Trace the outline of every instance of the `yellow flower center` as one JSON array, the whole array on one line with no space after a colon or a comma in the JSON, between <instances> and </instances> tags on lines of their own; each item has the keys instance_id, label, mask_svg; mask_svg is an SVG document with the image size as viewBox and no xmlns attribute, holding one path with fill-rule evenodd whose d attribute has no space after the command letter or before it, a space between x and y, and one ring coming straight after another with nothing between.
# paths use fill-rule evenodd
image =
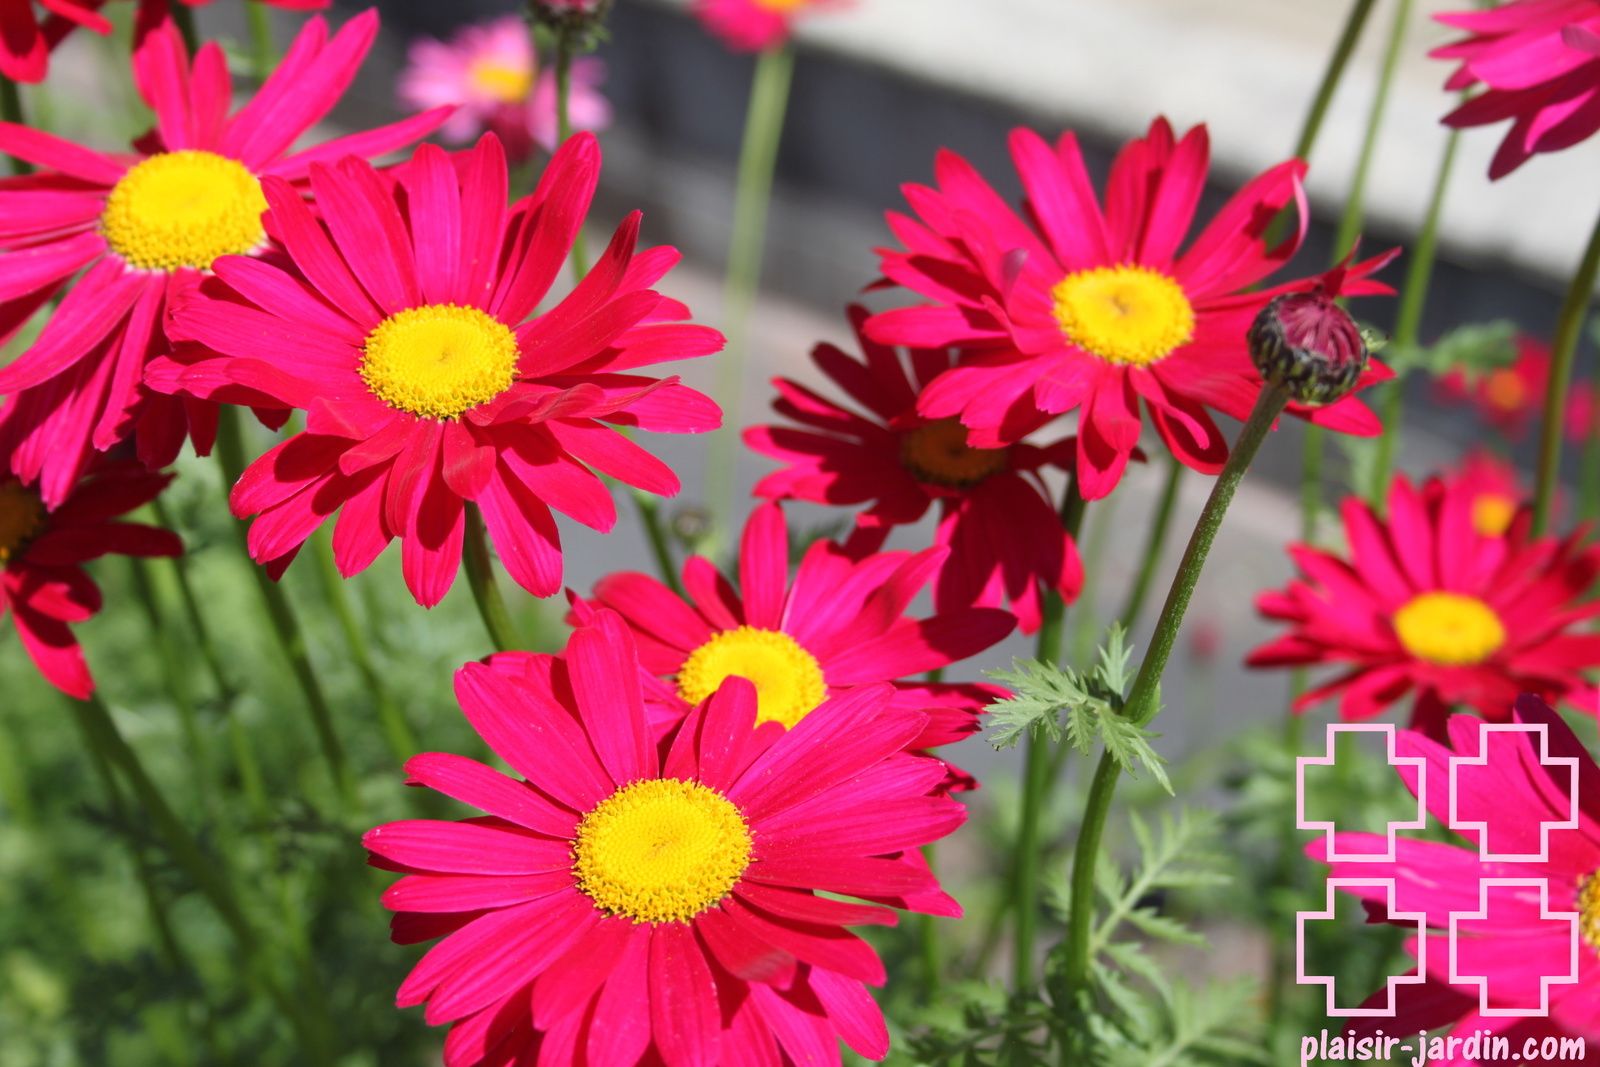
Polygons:
<instances>
[{"instance_id":1,"label":"yellow flower center","mask_svg":"<svg viewBox=\"0 0 1600 1067\"><path fill-rule=\"evenodd\" d=\"M579 887L602 911L640 923L686 923L716 905L732 891L751 860L752 842L750 830L738 808L719 792L696 782L673 779L645 779L622 787L588 813L579 824L573 848L574 871Z\"/></svg>"},{"instance_id":2,"label":"yellow flower center","mask_svg":"<svg viewBox=\"0 0 1600 1067\"><path fill-rule=\"evenodd\" d=\"M390 406L422 418L451 420L505 392L515 381L520 348L513 330L479 309L446 304L406 309L385 320L367 337L359 372L373 394Z\"/></svg>"},{"instance_id":3,"label":"yellow flower center","mask_svg":"<svg viewBox=\"0 0 1600 1067\"><path fill-rule=\"evenodd\" d=\"M755 0L756 5L773 12L782 13L792 12L815 1L813 0Z\"/></svg>"},{"instance_id":4,"label":"yellow flower center","mask_svg":"<svg viewBox=\"0 0 1600 1067\"><path fill-rule=\"evenodd\" d=\"M183 267L205 270L220 256L249 253L266 239L261 217L268 206L258 180L241 162L207 151L183 150L151 156L131 168L111 190L101 220L102 233L112 250L134 268L171 272Z\"/></svg>"},{"instance_id":5,"label":"yellow flower center","mask_svg":"<svg viewBox=\"0 0 1600 1067\"><path fill-rule=\"evenodd\" d=\"M1527 388L1521 377L1512 369L1500 369L1490 374L1484 382L1484 395L1493 406L1508 412L1519 410L1527 399Z\"/></svg>"},{"instance_id":6,"label":"yellow flower center","mask_svg":"<svg viewBox=\"0 0 1600 1067\"><path fill-rule=\"evenodd\" d=\"M1076 346L1108 362L1120 365L1147 366L1160 361L1194 338L1195 312L1181 286L1171 277L1142 267L1126 265L1091 269L1070 274L1052 289L1056 318L1063 335Z\"/></svg>"},{"instance_id":7,"label":"yellow flower center","mask_svg":"<svg viewBox=\"0 0 1600 1067\"><path fill-rule=\"evenodd\" d=\"M1579 920L1580 932L1590 947L1600 953L1600 870L1580 879L1581 888L1578 899Z\"/></svg>"},{"instance_id":8,"label":"yellow flower center","mask_svg":"<svg viewBox=\"0 0 1600 1067\"><path fill-rule=\"evenodd\" d=\"M527 99L533 84L533 71L494 60L480 60L470 66L468 76L474 88L485 95L505 103L517 103Z\"/></svg>"},{"instance_id":9,"label":"yellow flower center","mask_svg":"<svg viewBox=\"0 0 1600 1067\"><path fill-rule=\"evenodd\" d=\"M1414 657L1431 663L1449 666L1461 666L1482 663L1502 647L1506 638L1505 626L1493 609L1477 598L1449 592L1428 592L1415 597L1396 612L1392 622L1401 643Z\"/></svg>"},{"instance_id":10,"label":"yellow flower center","mask_svg":"<svg viewBox=\"0 0 1600 1067\"><path fill-rule=\"evenodd\" d=\"M0 485L0 566L3 566L35 536L40 532L46 517L46 512L37 494L13 480Z\"/></svg>"},{"instance_id":11,"label":"yellow flower center","mask_svg":"<svg viewBox=\"0 0 1600 1067\"><path fill-rule=\"evenodd\" d=\"M725 679L733 675L747 679L758 689L758 723L775 721L790 729L825 700L828 689L819 662L786 633L743 626L733 630L720 632L690 654L677 675L678 693L691 704L698 704L714 694Z\"/></svg>"},{"instance_id":12,"label":"yellow flower center","mask_svg":"<svg viewBox=\"0 0 1600 1067\"><path fill-rule=\"evenodd\" d=\"M958 419L950 418L936 421L915 428L903 436L901 442L901 458L903 464L919 481L954 488L967 488L978 484L1005 468L1007 461L1007 450L974 448L968 445L968 432Z\"/></svg>"},{"instance_id":13,"label":"yellow flower center","mask_svg":"<svg viewBox=\"0 0 1600 1067\"><path fill-rule=\"evenodd\" d=\"M1472 507L1472 523L1477 532L1483 536L1493 538L1503 536L1509 527L1518 510L1518 501L1511 497L1495 493L1482 493L1474 499Z\"/></svg>"}]
</instances>

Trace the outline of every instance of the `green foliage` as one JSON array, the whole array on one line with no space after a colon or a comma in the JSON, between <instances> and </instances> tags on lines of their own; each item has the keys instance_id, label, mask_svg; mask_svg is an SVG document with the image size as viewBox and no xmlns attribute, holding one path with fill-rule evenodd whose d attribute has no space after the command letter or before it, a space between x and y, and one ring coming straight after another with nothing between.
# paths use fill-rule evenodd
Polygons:
<instances>
[{"instance_id":1,"label":"green foliage","mask_svg":"<svg viewBox=\"0 0 1600 1067\"><path fill-rule=\"evenodd\" d=\"M1013 747L1030 731L1055 743L1064 740L1086 755L1102 743L1119 767L1130 775L1143 768L1170 794L1173 790L1162 759L1150 743L1159 736L1122 716L1123 699L1134 678L1130 669L1131 653L1120 625L1113 625L1092 669L1086 672L1036 660L1014 660L1012 669L987 672L989 676L1010 688L1014 695L992 703L988 709L993 728L988 739L997 750Z\"/></svg>"},{"instance_id":2,"label":"green foliage","mask_svg":"<svg viewBox=\"0 0 1600 1067\"><path fill-rule=\"evenodd\" d=\"M1391 346L1384 354L1384 360L1401 376L1418 370L1439 378L1459 370L1472 382L1494 370L1511 365L1516 359L1516 325L1508 320L1460 326L1446 333L1431 345L1411 345Z\"/></svg>"}]
</instances>

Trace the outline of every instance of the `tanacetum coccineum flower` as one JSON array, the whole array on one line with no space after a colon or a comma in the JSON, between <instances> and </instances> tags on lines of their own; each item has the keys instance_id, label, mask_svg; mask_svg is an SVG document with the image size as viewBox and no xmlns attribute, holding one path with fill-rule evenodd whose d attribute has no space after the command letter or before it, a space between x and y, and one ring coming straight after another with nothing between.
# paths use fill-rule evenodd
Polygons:
<instances>
[{"instance_id":1,"label":"tanacetum coccineum flower","mask_svg":"<svg viewBox=\"0 0 1600 1067\"><path fill-rule=\"evenodd\" d=\"M42 81L48 72L50 51L75 28L83 27L105 35L112 31L112 22L99 12L108 0L42 0L36 5L34 0L6 0L0 7L0 73L16 81L31 83ZM327 7L329 0L262 0L272 6L296 10L315 10ZM147 25L166 11L166 0L141 0L140 22ZM208 5L213 0L178 0L188 6ZM36 6L49 13L42 18L35 10Z\"/></svg>"},{"instance_id":2,"label":"tanacetum coccineum flower","mask_svg":"<svg viewBox=\"0 0 1600 1067\"><path fill-rule=\"evenodd\" d=\"M593 625L576 630L563 657L515 655L464 667L456 676L456 695L473 726L522 779L510 778L466 757L425 753L407 763L409 779L488 813L460 822L410 820L382 826L365 835L374 865L406 874L383 895L398 943L441 938L399 987L399 1006L425 1005L429 1024L453 1024L443 1055L448 1067L526 1064L661 1065L839 1063L838 1041L875 1060L889 1050L886 1025L866 986L885 982L884 965L847 926L895 923L890 905L943 915L959 914L916 850L961 826L966 809L948 798L928 795L944 777L943 765L902 751L926 726L922 713L892 706L886 686L862 687L828 701L792 730L757 726L757 694L744 680L731 679L659 743L647 723L632 637L613 613L600 612ZM500 669L510 658L527 661L523 669Z\"/></svg>"},{"instance_id":3,"label":"tanacetum coccineum flower","mask_svg":"<svg viewBox=\"0 0 1600 1067\"><path fill-rule=\"evenodd\" d=\"M1506 533L1523 507L1531 502L1531 498L1514 466L1509 461L1482 449L1471 452L1459 466L1446 477L1452 489L1469 495L1471 521L1476 531L1487 537L1499 537Z\"/></svg>"},{"instance_id":4,"label":"tanacetum coccineum flower","mask_svg":"<svg viewBox=\"0 0 1600 1067\"><path fill-rule=\"evenodd\" d=\"M1347 498L1341 507L1349 548L1348 558L1304 545L1289 548L1304 577L1257 599L1263 615L1290 624L1290 632L1254 651L1247 662L1256 667L1338 665L1344 671L1331 682L1302 696L1294 706L1299 712L1337 696L1345 719L1367 719L1409 694L1416 693L1412 723L1434 733L1454 705L1470 705L1487 718L1503 719L1519 693L1531 692L1553 701L1581 691L1585 671L1600 665L1600 635L1580 631L1583 622L1600 614L1600 603L1588 595L1600 573L1600 546L1584 547L1582 534L1564 540L1531 537L1527 514L1517 516L1500 535L1482 533L1473 489L1434 478L1419 491L1402 475L1391 486L1386 521L1358 498Z\"/></svg>"},{"instance_id":5,"label":"tanacetum coccineum flower","mask_svg":"<svg viewBox=\"0 0 1600 1067\"><path fill-rule=\"evenodd\" d=\"M732 49L747 52L764 51L784 44L790 36L794 19L802 14L817 10L842 6L847 0L695 0L694 11L706 27Z\"/></svg>"},{"instance_id":6,"label":"tanacetum coccineum flower","mask_svg":"<svg viewBox=\"0 0 1600 1067\"><path fill-rule=\"evenodd\" d=\"M1456 91L1485 87L1445 117L1444 123L1459 128L1498 124L1508 120L1512 123L1491 164L1490 178L1502 178L1536 154L1561 151L1600 131L1600 5L1591 0L1515 0L1484 10L1465 10L1434 15L1441 23L1465 31L1469 36L1433 50L1432 57L1460 61L1445 87Z\"/></svg>"},{"instance_id":7,"label":"tanacetum coccineum flower","mask_svg":"<svg viewBox=\"0 0 1600 1067\"><path fill-rule=\"evenodd\" d=\"M686 560L682 574L685 600L653 577L634 572L610 575L597 583L590 603L575 605L580 622L595 606L616 610L638 637L641 661L649 674L672 680L666 699L677 699L681 714L706 699L731 675L753 681L759 697L758 720L793 728L829 698L857 685L893 681L892 705L929 711L927 730L915 740L919 750L960 740L977 729L977 714L998 694L988 686L926 683L912 678L973 656L1004 638L1016 624L1011 614L992 608L958 608L923 619L906 618L906 609L944 563L949 550L940 546L919 553L862 551L820 540L810 547L790 580L788 527L779 504L764 504L755 508L745 526L739 555L738 590L701 556Z\"/></svg>"},{"instance_id":8,"label":"tanacetum coccineum flower","mask_svg":"<svg viewBox=\"0 0 1600 1067\"><path fill-rule=\"evenodd\" d=\"M188 432L205 448L214 429L215 412L206 405L149 395L142 383L146 362L170 349L165 322L168 303L195 286L219 256L265 252L263 177L302 183L313 161L388 153L425 135L447 116L439 111L293 153L291 146L335 105L373 43L379 26L375 13L367 11L331 37L322 18L311 19L254 98L230 115L232 89L221 47L206 44L191 61L171 22L148 34L135 52L134 71L141 95L155 112L156 127L137 155L104 154L26 127L0 123L0 149L42 168L37 174L0 180L0 342L8 338L60 292L67 293L34 345L0 372L0 394L11 394L0 414L0 454L9 455L12 473L39 488L48 505L61 502L95 454L134 434L141 459L154 469L172 461Z\"/></svg>"},{"instance_id":9,"label":"tanacetum coccineum flower","mask_svg":"<svg viewBox=\"0 0 1600 1067\"><path fill-rule=\"evenodd\" d=\"M791 380L777 379L774 409L800 426L760 426L744 431L749 447L787 464L765 478L754 488L757 496L846 506L871 505L856 516L859 533L883 538L893 526L918 522L934 506L940 515L934 543L950 550L933 584L938 609L1009 605L1024 633L1040 626L1042 593L1053 588L1071 601L1084 579L1076 544L1062 527L1041 474L1048 468L1071 471L1074 445L1069 438L1046 444L1020 443L995 449L969 448L966 429L955 419L930 420L916 414L917 393L952 364L948 350L911 352L909 369L895 350L860 336L866 310L855 306L848 311L866 359L858 360L829 343L818 346L812 356L819 369L849 395L856 407L842 406Z\"/></svg>"},{"instance_id":10,"label":"tanacetum coccineum flower","mask_svg":"<svg viewBox=\"0 0 1600 1067\"><path fill-rule=\"evenodd\" d=\"M408 66L399 79L398 93L405 106L420 110L447 105L460 105L440 130L441 137L453 142L469 142L488 130L499 135L513 161L528 158L536 145L550 151L558 140L557 89L554 67L541 69L524 17L509 16L462 28L448 41L420 39L410 45ZM572 64L569 115L575 130L599 130L610 122L610 107L598 88L604 77L604 64L592 58L580 58Z\"/></svg>"},{"instance_id":11,"label":"tanacetum coccineum flower","mask_svg":"<svg viewBox=\"0 0 1600 1067\"><path fill-rule=\"evenodd\" d=\"M946 150L936 159L936 188L909 184L904 192L915 217L891 213L888 222L903 248L880 251L884 276L931 303L879 313L867 323L867 334L879 342L917 348L961 347L963 359L923 389L917 410L930 419L958 417L973 433L972 444L989 447L1016 441L1045 414L1080 411L1077 472L1082 495L1094 499L1110 493L1138 444L1146 408L1161 438L1179 459L1197 470L1216 473L1226 460L1228 446L1209 412L1246 418L1262 386L1243 341L1253 319L1273 295L1318 284L1311 280L1268 289L1253 288L1287 261L1300 244L1306 220L1300 160L1280 164L1248 183L1183 250L1210 163L1207 131L1199 126L1177 140L1166 120L1156 120L1146 137L1130 142L1115 159L1101 210L1074 134L1067 132L1053 147L1032 131L1019 128L1011 137L1012 156L1026 193L1025 211L1015 210L962 158ZM1318 409L1289 408L1332 430L1376 434L1378 419L1354 397ZM1388 292L1365 277L1393 257L1393 252L1338 271L1336 297ZM1287 208L1299 218L1277 247L1266 246L1271 222ZM1362 384L1392 376L1374 362Z\"/></svg>"},{"instance_id":12,"label":"tanacetum coccineum flower","mask_svg":"<svg viewBox=\"0 0 1600 1067\"><path fill-rule=\"evenodd\" d=\"M106 462L78 483L59 507L48 511L38 493L11 477L0 474L0 618L7 614L26 651L47 681L74 698L87 699L95 685L69 624L84 622L100 610L102 593L81 565L109 554L143 557L178 556L183 546L177 535L164 529L113 520L154 500L171 480L171 475L152 473L134 462Z\"/></svg>"},{"instance_id":13,"label":"tanacetum coccineum flower","mask_svg":"<svg viewBox=\"0 0 1600 1067\"><path fill-rule=\"evenodd\" d=\"M1396 1017L1380 1020L1388 1033L1414 1033L1449 1026L1462 1035L1481 1029L1509 1037L1514 1059L1482 1062L1520 1062L1526 1039L1576 1034L1600 1040L1600 768L1562 719L1531 695L1516 701L1513 717L1518 724L1543 728L1543 734L1497 734L1485 753L1481 719L1454 715L1447 724L1449 747L1412 731L1401 731L1394 740L1399 756L1426 760L1424 803L1440 825L1480 824L1484 829L1458 829L1468 846L1393 836L1394 860L1331 861L1325 840L1315 841L1307 852L1329 866L1329 877L1349 880L1341 887L1374 905L1380 918L1392 912L1426 915L1425 983L1398 987ZM1335 835L1335 849L1340 856L1380 856L1391 842L1379 835L1345 832ZM1540 917L1550 913L1578 914L1577 982L1541 982L1570 975L1574 960L1571 923ZM1481 860L1485 836L1492 854L1547 857L1520 863ZM1401 765L1400 775L1414 795L1419 790L1417 766ZM1438 1067L1460 1067L1480 1061L1452 1056L1429 1057ZM1578 826L1570 829L1550 826L1570 822L1572 790L1577 794ZM1486 758L1478 767L1451 766L1452 758ZM1492 880L1509 878L1532 884L1493 889ZM1486 988L1491 1014L1480 1014L1480 982ZM1457 975L1481 976L1481 980L1452 982L1452 963ZM1389 991L1381 989L1369 1003L1385 1004ZM1576 769L1554 761L1575 759Z\"/></svg>"},{"instance_id":14,"label":"tanacetum coccineum flower","mask_svg":"<svg viewBox=\"0 0 1600 1067\"><path fill-rule=\"evenodd\" d=\"M1515 339L1516 355L1511 364L1490 369L1471 380L1459 369L1439 379L1440 390L1446 397L1470 401L1484 421L1504 435L1514 439L1522 437L1541 416L1551 369L1551 355L1548 347L1536 338L1522 333Z\"/></svg>"},{"instance_id":15,"label":"tanacetum coccineum flower","mask_svg":"<svg viewBox=\"0 0 1600 1067\"><path fill-rule=\"evenodd\" d=\"M613 427L695 433L716 428L721 416L712 401L672 380L631 373L650 364L712 353L724 343L717 331L680 322L689 310L651 288L679 259L671 247L635 253L640 215L629 215L594 268L569 294L537 313L560 274L598 183L602 157L593 135L581 133L558 150L533 193L507 208L507 157L492 134L458 160L432 145L387 176L357 158L311 168L310 186L322 213L316 216L289 182L265 178L266 227L285 251L278 262L228 256L215 263L216 275L173 308L173 331L194 345L150 366L152 387L196 398L307 412L306 429L254 462L232 491L234 513L258 516L248 535L252 556L279 572L320 524L338 512L332 546L346 576L367 567L395 536L402 539L404 578L418 602L429 607L443 599L459 569L467 501L476 503L511 578L538 597L560 590L561 552L552 507L595 529L608 530L617 517L610 492L593 469L649 492L675 494L679 481L664 464Z\"/></svg>"}]
</instances>

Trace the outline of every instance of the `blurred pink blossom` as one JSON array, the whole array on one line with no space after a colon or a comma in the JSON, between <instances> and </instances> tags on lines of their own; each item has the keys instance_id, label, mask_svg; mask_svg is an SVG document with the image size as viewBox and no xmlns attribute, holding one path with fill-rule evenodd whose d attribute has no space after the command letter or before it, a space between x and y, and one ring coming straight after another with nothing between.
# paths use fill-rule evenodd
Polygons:
<instances>
[{"instance_id":1,"label":"blurred pink blossom","mask_svg":"<svg viewBox=\"0 0 1600 1067\"><path fill-rule=\"evenodd\" d=\"M418 110L444 105L458 105L458 111L441 127L441 136L452 143L467 143L486 131L497 133L514 161L529 157L535 146L552 151L558 139L557 92L553 67L542 69L525 22L514 15L462 28L448 42L424 37L411 44L408 65L398 81L398 94L403 106ZM602 61L582 57L573 63L569 113L574 130L598 130L609 124L612 110L599 89L606 73Z\"/></svg>"}]
</instances>

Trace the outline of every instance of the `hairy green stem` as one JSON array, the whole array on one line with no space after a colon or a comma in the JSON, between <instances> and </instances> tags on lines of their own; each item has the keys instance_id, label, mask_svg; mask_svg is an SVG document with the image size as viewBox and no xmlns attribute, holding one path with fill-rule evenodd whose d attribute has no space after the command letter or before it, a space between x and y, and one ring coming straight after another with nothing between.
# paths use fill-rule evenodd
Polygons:
<instances>
[{"instance_id":1,"label":"hairy green stem","mask_svg":"<svg viewBox=\"0 0 1600 1067\"><path fill-rule=\"evenodd\" d=\"M1576 353L1600 272L1600 219L1597 220L1583 257L1566 293L1551 346L1551 366L1541 432L1537 486L1534 505L1533 526L1535 534L1543 533L1548 527L1557 486L1559 482L1567 401Z\"/></svg>"},{"instance_id":2,"label":"hairy green stem","mask_svg":"<svg viewBox=\"0 0 1600 1067\"><path fill-rule=\"evenodd\" d=\"M334 728L332 711L309 654L305 635L284 590L268 576L264 568L248 559L248 547L242 524L234 524L235 533L268 615L274 636L304 698L322 753L339 796L346 804L354 801L354 788L343 746ZM215 450L224 475L225 489L230 491L243 474L246 464L238 410L224 406L220 414Z\"/></svg>"},{"instance_id":3,"label":"hairy green stem","mask_svg":"<svg viewBox=\"0 0 1600 1067\"><path fill-rule=\"evenodd\" d=\"M482 619L494 646L500 652L517 650L524 646L497 584L483 519L476 505L468 504L467 508L464 553L464 562L469 584Z\"/></svg>"},{"instance_id":4,"label":"hairy green stem","mask_svg":"<svg viewBox=\"0 0 1600 1067\"><path fill-rule=\"evenodd\" d=\"M1035 943L1039 910L1040 830L1053 776L1050 744L1036 731L1027 738L1023 782L1023 794L1013 876L1013 905L1015 937L1013 967L1013 989L1020 994L1034 986ZM1036 658L1042 663L1055 664L1061 655L1065 608L1059 593L1051 589L1046 596L1042 622L1037 639ZM1074 479L1067 487L1060 514L1062 525L1071 537L1078 537L1086 505Z\"/></svg>"},{"instance_id":5,"label":"hairy green stem","mask_svg":"<svg viewBox=\"0 0 1600 1067\"><path fill-rule=\"evenodd\" d=\"M1159 685L1209 553L1239 485L1289 398L1286 389L1278 384L1264 387L1194 528L1182 560L1172 582L1149 647L1121 713L1139 726L1148 723L1159 711ZM1068 998L1083 987L1088 977L1095 894L1095 873L1101 841L1120 771L1108 752L1103 754L1092 783L1075 851L1072 873L1067 955L1060 988L1055 990L1057 1006L1068 1004Z\"/></svg>"},{"instance_id":6,"label":"hairy green stem","mask_svg":"<svg viewBox=\"0 0 1600 1067\"><path fill-rule=\"evenodd\" d=\"M781 139L787 113L794 66L794 52L787 46L763 52L758 59L749 100L739 164L732 236L728 256L723 320L728 343L717 366L715 397L723 412L723 427L712 439L706 470L706 500L713 519L713 536L722 537L728 529L733 505L740 409L744 379L748 323L760 285L768 217Z\"/></svg>"},{"instance_id":7,"label":"hairy green stem","mask_svg":"<svg viewBox=\"0 0 1600 1067\"><path fill-rule=\"evenodd\" d=\"M661 520L659 499L637 489L632 494L663 583L674 593L681 596L682 589L677 567L674 561L666 532Z\"/></svg>"},{"instance_id":8,"label":"hairy green stem","mask_svg":"<svg viewBox=\"0 0 1600 1067\"><path fill-rule=\"evenodd\" d=\"M1329 107L1377 0L1354 0L1339 37L1326 65L1311 105L1305 117L1294 151L1294 156L1303 160L1308 158L1318 138Z\"/></svg>"},{"instance_id":9,"label":"hairy green stem","mask_svg":"<svg viewBox=\"0 0 1600 1067\"><path fill-rule=\"evenodd\" d=\"M1398 308L1392 344L1398 349L1409 348L1417 343L1437 253L1438 229L1459 143L1459 131L1451 131L1447 137L1423 225L1412 248ZM1378 442L1371 484L1367 494L1370 503L1379 507L1385 498L1398 440L1398 431L1403 415L1404 377L1398 377L1385 387L1383 403L1383 430Z\"/></svg>"}]
</instances>

